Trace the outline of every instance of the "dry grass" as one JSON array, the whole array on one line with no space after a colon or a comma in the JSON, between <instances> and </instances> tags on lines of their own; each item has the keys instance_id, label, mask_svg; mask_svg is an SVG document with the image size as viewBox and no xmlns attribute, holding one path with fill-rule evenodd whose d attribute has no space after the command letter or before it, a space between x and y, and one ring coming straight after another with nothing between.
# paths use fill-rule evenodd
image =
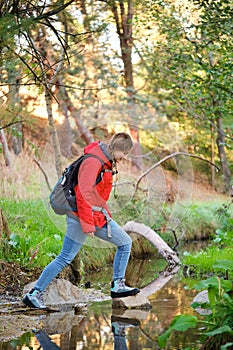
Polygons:
<instances>
[{"instance_id":1,"label":"dry grass","mask_svg":"<svg viewBox=\"0 0 233 350\"><path fill-rule=\"evenodd\" d=\"M1 198L9 198L17 200L27 200L41 198L48 196L49 191L42 172L33 160L33 155L27 152L23 152L17 156L12 153L10 154L11 166L6 167L2 154L0 154L0 170L1 174L0 187L0 194ZM195 178L190 188L190 182L182 180L182 189L179 195L184 200L191 196L194 201L212 201L216 199L226 199L226 196L212 189L211 186L198 182L197 183ZM51 188L57 180L54 158L50 148L44 150L41 160L41 164L48 178ZM156 177L156 186L161 185L161 190L164 196L167 189L167 185L164 179L160 182ZM176 178L172 178L172 176L168 174L169 178L169 183L171 183L172 188L175 192L176 186ZM71 161L64 159L64 168ZM158 189L157 197L161 196Z\"/></svg>"},{"instance_id":2,"label":"dry grass","mask_svg":"<svg viewBox=\"0 0 233 350\"><path fill-rule=\"evenodd\" d=\"M15 156L12 152L10 155L11 165L7 167L5 166L3 157L1 154L0 161L0 167L1 175L0 188L1 198L5 197L10 198L17 200L35 199L39 197L40 193L39 176L40 176L39 171L36 165L33 161L33 157L25 153L21 153L20 155Z\"/></svg>"}]
</instances>

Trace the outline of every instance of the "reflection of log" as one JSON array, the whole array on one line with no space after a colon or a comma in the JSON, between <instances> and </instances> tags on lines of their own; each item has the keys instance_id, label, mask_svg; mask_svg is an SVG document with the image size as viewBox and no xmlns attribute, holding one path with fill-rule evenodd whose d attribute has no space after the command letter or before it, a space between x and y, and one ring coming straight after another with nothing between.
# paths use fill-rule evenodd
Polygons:
<instances>
[{"instance_id":1,"label":"reflection of log","mask_svg":"<svg viewBox=\"0 0 233 350\"><path fill-rule=\"evenodd\" d=\"M143 224L131 221L126 223L123 227L124 230L129 233L135 233L144 237L152 243L158 250L159 254L163 256L169 264L170 265L175 266L181 263L180 262L180 261L176 254L163 240L158 234L149 227Z\"/></svg>"},{"instance_id":2,"label":"reflection of log","mask_svg":"<svg viewBox=\"0 0 233 350\"><path fill-rule=\"evenodd\" d=\"M145 320L148 315L148 314L150 311L151 310L143 309L128 309L116 308L112 310L112 317L119 318L128 319L130 324L130 320L137 320L140 322L141 320Z\"/></svg>"},{"instance_id":3,"label":"reflection of log","mask_svg":"<svg viewBox=\"0 0 233 350\"><path fill-rule=\"evenodd\" d=\"M169 266L163 271L158 275L160 276L143 288L141 289L141 293L147 297L148 297L154 293L159 290L176 274L180 267L180 266L177 265L171 269Z\"/></svg>"}]
</instances>

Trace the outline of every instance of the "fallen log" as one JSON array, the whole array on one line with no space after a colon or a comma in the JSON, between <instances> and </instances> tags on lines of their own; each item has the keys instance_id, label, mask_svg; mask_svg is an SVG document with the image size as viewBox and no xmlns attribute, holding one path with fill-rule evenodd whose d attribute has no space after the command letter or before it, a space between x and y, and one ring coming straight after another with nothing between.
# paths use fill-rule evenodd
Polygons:
<instances>
[{"instance_id":1,"label":"fallen log","mask_svg":"<svg viewBox=\"0 0 233 350\"><path fill-rule=\"evenodd\" d=\"M180 261L177 255L157 233L149 227L144 224L135 222L133 221L128 221L123 227L124 230L128 233L134 233L136 234L144 237L154 245L157 249L159 254L166 259L166 260L171 266L175 266L180 264Z\"/></svg>"},{"instance_id":2,"label":"fallen log","mask_svg":"<svg viewBox=\"0 0 233 350\"><path fill-rule=\"evenodd\" d=\"M177 255L157 233L149 227L144 224L139 223L131 221L126 223L123 228L126 232L130 234L136 234L144 237L154 245L157 249L160 255L165 258L169 265L166 268L162 273L160 273L159 277L153 281L145 287L141 289L140 293L134 296L130 296L125 298L119 298L113 299L112 306L113 309L151 309L151 304L147 298L152 294L163 287L174 275L178 271L180 267L180 261Z\"/></svg>"}]
</instances>

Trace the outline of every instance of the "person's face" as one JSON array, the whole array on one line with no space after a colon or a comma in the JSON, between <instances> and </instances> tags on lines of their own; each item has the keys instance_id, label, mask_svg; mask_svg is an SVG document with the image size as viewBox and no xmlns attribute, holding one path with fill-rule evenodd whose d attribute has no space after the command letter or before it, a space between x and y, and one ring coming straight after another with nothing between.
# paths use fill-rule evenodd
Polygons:
<instances>
[{"instance_id":1,"label":"person's face","mask_svg":"<svg viewBox=\"0 0 233 350\"><path fill-rule=\"evenodd\" d=\"M114 158L116 162L120 162L121 160L125 158L125 154L123 152L119 150L115 150L113 153Z\"/></svg>"}]
</instances>

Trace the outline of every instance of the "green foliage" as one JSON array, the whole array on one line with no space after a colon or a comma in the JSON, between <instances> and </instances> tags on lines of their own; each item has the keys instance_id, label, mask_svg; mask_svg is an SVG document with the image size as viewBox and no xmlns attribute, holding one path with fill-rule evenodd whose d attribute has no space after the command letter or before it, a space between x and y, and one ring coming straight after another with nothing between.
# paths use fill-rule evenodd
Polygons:
<instances>
[{"instance_id":1,"label":"green foliage","mask_svg":"<svg viewBox=\"0 0 233 350\"><path fill-rule=\"evenodd\" d=\"M174 318L169 327L167 331L158 337L158 343L161 348L163 348L165 347L170 335L173 330L180 331L184 332L190 328L194 328L196 326L197 322L197 317L183 314L184 315L179 315Z\"/></svg>"},{"instance_id":2,"label":"green foliage","mask_svg":"<svg viewBox=\"0 0 233 350\"><path fill-rule=\"evenodd\" d=\"M228 292L232 290L232 288L231 281L227 280L221 279L218 277L211 277L201 281L193 287L196 290L204 290L206 289L211 292L214 291L214 298L210 297L210 304L213 308L215 305L215 296L217 299L222 297L223 291Z\"/></svg>"},{"instance_id":3,"label":"green foliage","mask_svg":"<svg viewBox=\"0 0 233 350\"><path fill-rule=\"evenodd\" d=\"M223 120L223 130L226 134L226 139L220 143L223 147L230 165L232 158L232 129L233 125L232 90L233 83L232 74L232 54L233 50L232 29L232 6L230 0L222 1L186 1L178 2L169 0L164 2L160 2L153 5L147 1L148 13L145 6L141 21L146 23L145 17L147 21L146 28L149 28L148 22L155 30L150 30L147 36L151 37L149 44L145 43L141 51L142 60L141 65L145 70L141 70L143 77L147 74L147 91L163 101L164 110L172 122L179 122L179 134L192 153L211 158L211 137L221 139L220 129L221 119ZM221 158L219 150L215 144L215 153ZM192 125L191 133L189 133L189 126ZM182 128L188 132L182 133Z\"/></svg>"},{"instance_id":4,"label":"green foliage","mask_svg":"<svg viewBox=\"0 0 233 350\"><path fill-rule=\"evenodd\" d=\"M57 233L57 230L50 220L41 201L25 201L17 202L9 200L5 200L0 203L7 220L9 222L10 230L13 232L9 238L4 235L4 245L0 251L0 257L8 261L16 261L21 265L26 265L30 267L38 266L43 267L50 263L51 257L55 257L61 248L62 240L61 235Z\"/></svg>"},{"instance_id":5,"label":"green foliage","mask_svg":"<svg viewBox=\"0 0 233 350\"><path fill-rule=\"evenodd\" d=\"M220 229L216 231L216 235L214 238L221 246L209 247L204 251L199 252L193 256L190 253L187 260L187 255L182 259L182 263L189 264L190 268L195 268L199 268L201 272L210 272L218 276L210 277L192 286L192 289L199 291L208 290L208 303L192 303L194 308L200 307L209 309L211 312L204 316L204 321L199 321L205 324L201 335L204 343L205 349L228 349L233 345L232 341L233 331L233 287L232 283L233 273L233 264L232 260L233 252L233 240L232 219L229 211L231 204L223 205L215 210L215 215L219 218ZM159 338L161 346L165 346L171 333L174 328L174 323L176 319L174 319L171 324L168 330L163 334ZM186 319L187 315L180 315L182 321ZM187 323L188 328L193 327ZM224 278L217 275L221 274ZM195 269L195 274L198 271Z\"/></svg>"},{"instance_id":6,"label":"green foliage","mask_svg":"<svg viewBox=\"0 0 233 350\"><path fill-rule=\"evenodd\" d=\"M39 200L35 201L20 201L18 202L6 199L1 201L1 207L6 218L9 224L10 229L12 233L8 238L5 233L1 243L0 250L0 259L7 261L12 261L16 262L20 265L29 268L37 267L44 268L53 259L57 256L61 249L63 240L63 234L60 233L57 228L50 219L45 209L43 202ZM96 269L113 260L114 248L99 249L93 248L91 243L84 246L80 253L80 257L82 262L82 270Z\"/></svg>"},{"instance_id":7,"label":"green foliage","mask_svg":"<svg viewBox=\"0 0 233 350\"><path fill-rule=\"evenodd\" d=\"M9 261L15 261L19 263L24 265L29 263L29 257L28 253L31 248L30 241L30 236L29 239L25 239L24 237L20 237L18 234L12 233L9 240L5 240L5 246L3 249L5 257Z\"/></svg>"},{"instance_id":8,"label":"green foliage","mask_svg":"<svg viewBox=\"0 0 233 350\"><path fill-rule=\"evenodd\" d=\"M204 322L205 326L205 329L203 333L203 340L208 339L208 344L205 349L210 349L217 344L220 346L225 344L232 338L233 334L233 301L232 296L233 288L231 280L224 280L220 278L216 277L211 277L206 280L202 281L193 287L197 290L208 290L208 296L209 302L205 303L204 307L210 309L212 312L205 316ZM194 305L193 304L193 308L202 306L202 304Z\"/></svg>"},{"instance_id":9,"label":"green foliage","mask_svg":"<svg viewBox=\"0 0 233 350\"><path fill-rule=\"evenodd\" d=\"M232 203L231 203L227 205L225 204L218 208L215 213L218 219L221 224L220 228L216 230L216 234L214 240L214 242L222 245L228 247L232 246L233 228L233 222L232 215L230 211Z\"/></svg>"},{"instance_id":10,"label":"green foliage","mask_svg":"<svg viewBox=\"0 0 233 350\"><path fill-rule=\"evenodd\" d=\"M159 336L158 341L159 346L163 348L165 347L171 334L174 330L183 332L191 328L195 327L200 323L204 323L204 329L202 332L202 336L203 342L206 342L205 349L215 349L214 345L219 344L219 350L221 345L227 347L233 334L233 302L232 295L233 289L231 281L227 281L216 277L212 277L202 281L193 287L198 291L207 290L209 302L207 303L194 303L191 305L195 308L200 307L209 309L211 312L204 317L204 321L198 321L197 317L189 315L183 314L175 317L166 332ZM222 350L225 347L221 347Z\"/></svg>"},{"instance_id":11,"label":"green foliage","mask_svg":"<svg viewBox=\"0 0 233 350\"><path fill-rule=\"evenodd\" d=\"M31 332L26 332L18 338L14 339L10 341L10 346L14 349L24 346L27 346L29 350L33 350L33 348L30 344L33 333Z\"/></svg>"},{"instance_id":12,"label":"green foliage","mask_svg":"<svg viewBox=\"0 0 233 350\"><path fill-rule=\"evenodd\" d=\"M173 207L167 207L165 212L163 209L163 215L164 213L166 218L172 217L174 221L179 223L179 225L176 224L177 228L178 237L180 236L179 232L183 232L182 242L183 241L203 240L211 238L215 234L216 230L219 226L219 221L215 214L215 212L220 205L222 205L222 201L216 201L206 202L199 201L191 202L182 201Z\"/></svg>"},{"instance_id":13,"label":"green foliage","mask_svg":"<svg viewBox=\"0 0 233 350\"><path fill-rule=\"evenodd\" d=\"M185 252L182 261L184 265L189 266L193 269L195 266L195 274L202 277L204 273L208 273L208 271L212 271L223 276L227 276L228 278L233 277L232 267L233 245L233 222L231 216L231 204L227 205L224 204L218 208L214 212L215 216L217 219L218 227L215 234L213 238L213 243L203 250L194 255L189 253Z\"/></svg>"},{"instance_id":14,"label":"green foliage","mask_svg":"<svg viewBox=\"0 0 233 350\"><path fill-rule=\"evenodd\" d=\"M219 247L213 246L214 247L209 247L202 250L194 255L190 253L184 252L182 261L185 266L190 266L191 271L196 277L201 278L207 274L207 276L210 270L214 273L219 274L224 277L226 275L224 266L220 267L222 265L217 265L218 261L229 261L232 257L233 252L232 248L230 249L219 249ZM229 271L229 277L233 275L231 271Z\"/></svg>"}]
</instances>

